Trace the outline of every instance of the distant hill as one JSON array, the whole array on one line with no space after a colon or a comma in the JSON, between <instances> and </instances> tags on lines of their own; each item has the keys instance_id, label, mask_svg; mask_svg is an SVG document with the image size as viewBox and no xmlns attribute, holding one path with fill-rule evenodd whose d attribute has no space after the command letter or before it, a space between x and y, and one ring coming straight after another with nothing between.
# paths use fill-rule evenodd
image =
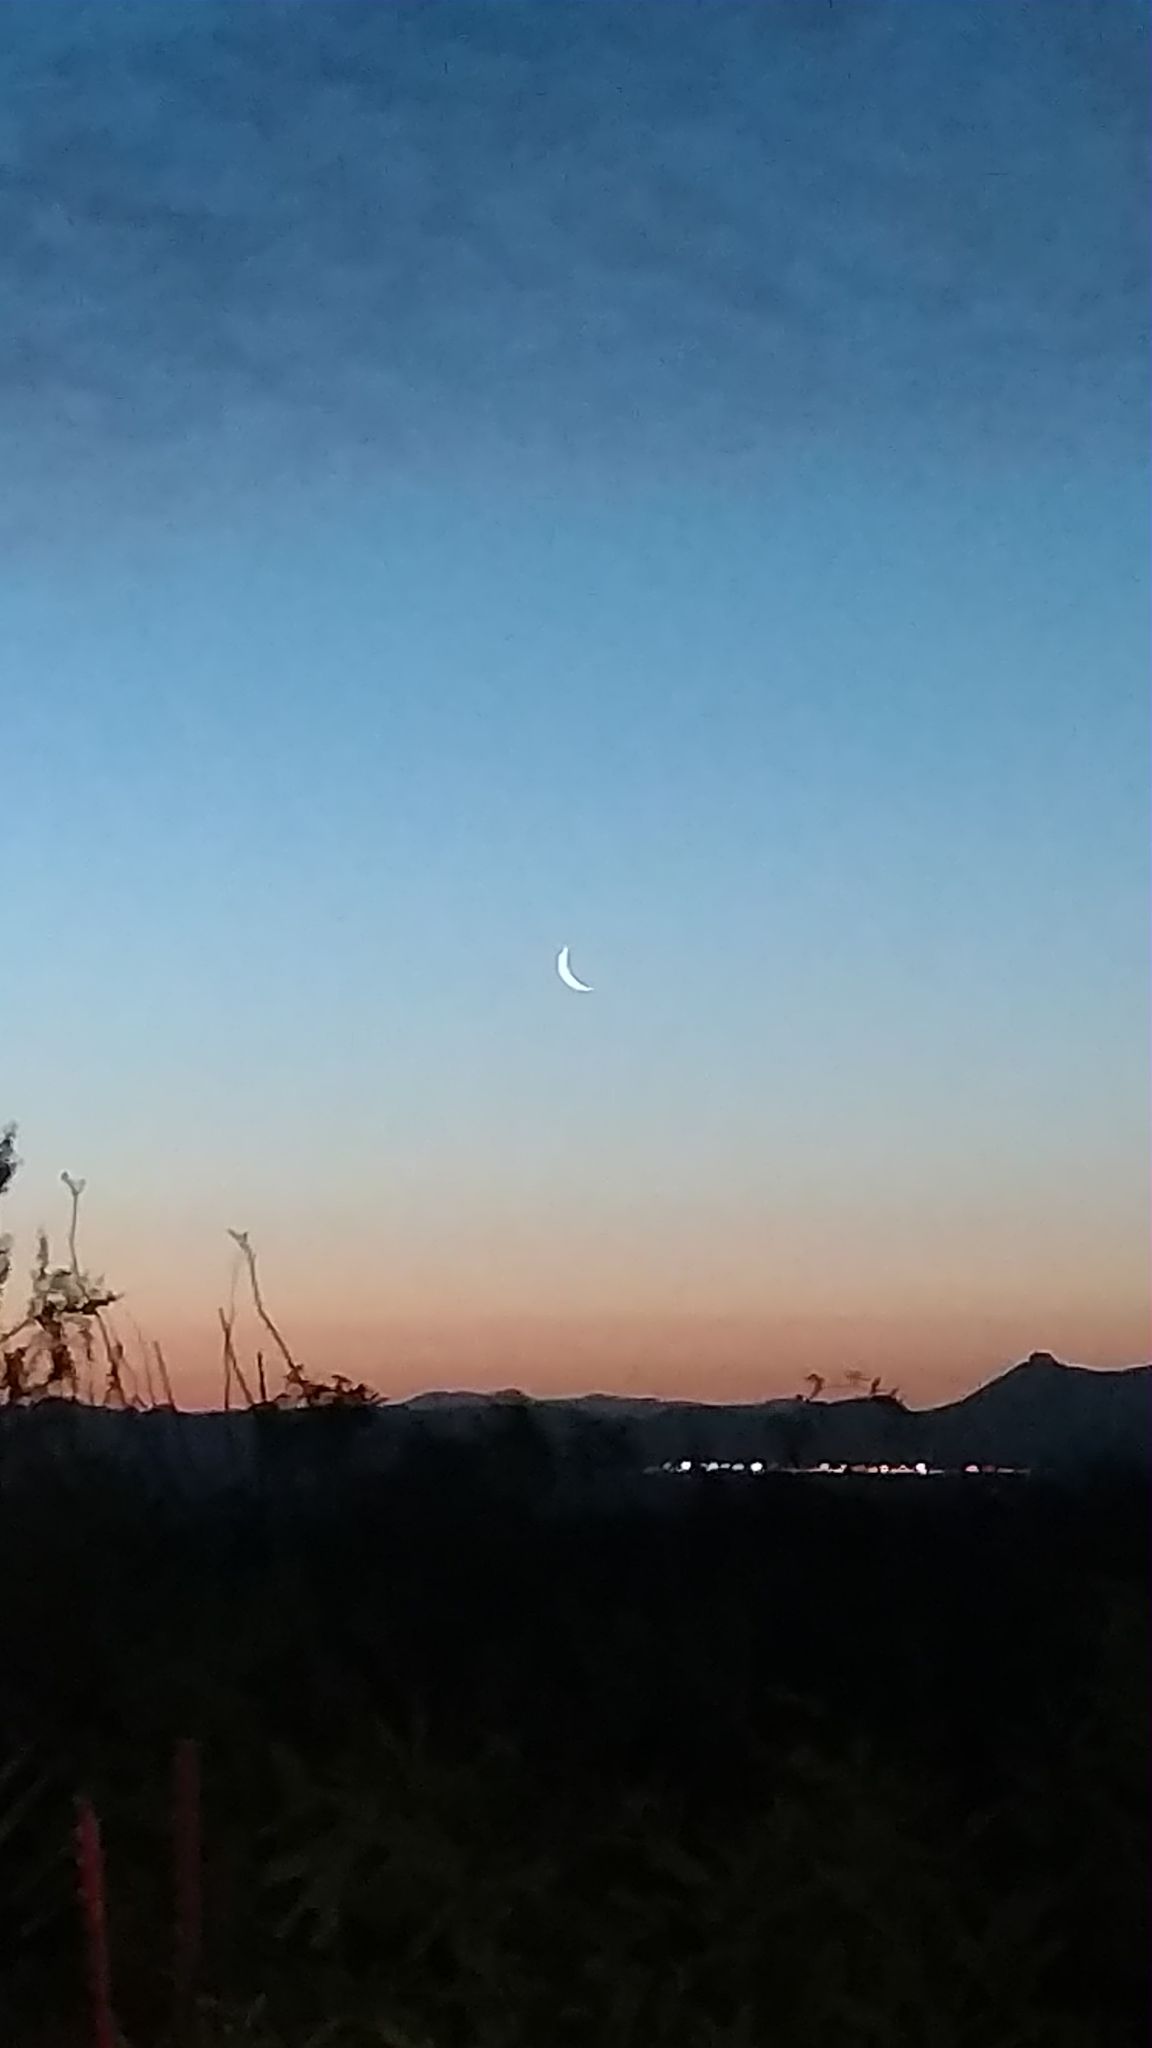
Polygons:
<instances>
[{"instance_id":1,"label":"distant hill","mask_svg":"<svg viewBox=\"0 0 1152 2048\"><path fill-rule=\"evenodd\" d=\"M887 1396L826 1400L789 1398L742 1404L701 1403L597 1394L528 1402L554 1441L561 1445L578 1417L610 1422L626 1430L641 1464L656 1465L677 1459L809 1463L921 1462L957 1469L969 1463L1010 1465L1038 1471L1068 1471L1101 1464L1152 1467L1152 1365L1106 1370L1067 1364L1039 1351L955 1402L917 1410ZM421 1412L432 1406L451 1408L456 1429L466 1431L496 1399L504 1403L516 1396L460 1392L418 1396L390 1408Z\"/></svg>"},{"instance_id":2,"label":"distant hill","mask_svg":"<svg viewBox=\"0 0 1152 2048\"><path fill-rule=\"evenodd\" d=\"M890 1396L828 1400L791 1398L739 1405L596 1394L535 1400L519 1392L434 1391L350 1413L278 1409L225 1413L126 1412L57 1400L0 1409L0 1481L16 1472L26 1453L66 1462L108 1457L156 1472L179 1469L206 1482L244 1480L260 1467L315 1474L350 1458L358 1467L386 1471L413 1451L488 1446L521 1459L540 1441L568 1471L587 1480L598 1470L614 1486L627 1474L684 1460L791 1466L894 1463L958 1470L969 1464L1007 1466L1056 1475L1111 1469L1152 1470L1152 1366L1100 1370L1062 1363L1046 1353L1035 1353L960 1400L916 1411Z\"/></svg>"},{"instance_id":3,"label":"distant hill","mask_svg":"<svg viewBox=\"0 0 1152 2048\"><path fill-rule=\"evenodd\" d=\"M919 1419L925 1443L939 1462L965 1458L1022 1464L1037 1469L1069 1468L1087 1464L1152 1463L1152 1367L1145 1365L1110 1371L1066 1365L1046 1353L1037 1353L958 1401L926 1412Z\"/></svg>"}]
</instances>

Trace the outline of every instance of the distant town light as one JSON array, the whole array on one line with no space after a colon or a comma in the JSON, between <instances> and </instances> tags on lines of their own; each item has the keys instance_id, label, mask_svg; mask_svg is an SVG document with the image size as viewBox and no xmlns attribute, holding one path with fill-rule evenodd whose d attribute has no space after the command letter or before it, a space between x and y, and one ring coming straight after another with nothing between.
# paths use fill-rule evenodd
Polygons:
<instances>
[{"instance_id":1,"label":"distant town light","mask_svg":"<svg viewBox=\"0 0 1152 2048\"><path fill-rule=\"evenodd\" d=\"M782 1466L763 1459L743 1461L683 1459L643 1468L650 1473L685 1474L693 1472L756 1474L790 1471L794 1476L854 1475L859 1476L952 1476L961 1471L969 1475L1028 1476L1028 1468L1021 1467L968 1464L962 1467L944 1467L922 1460L915 1463L832 1463L826 1460L811 1466Z\"/></svg>"}]
</instances>

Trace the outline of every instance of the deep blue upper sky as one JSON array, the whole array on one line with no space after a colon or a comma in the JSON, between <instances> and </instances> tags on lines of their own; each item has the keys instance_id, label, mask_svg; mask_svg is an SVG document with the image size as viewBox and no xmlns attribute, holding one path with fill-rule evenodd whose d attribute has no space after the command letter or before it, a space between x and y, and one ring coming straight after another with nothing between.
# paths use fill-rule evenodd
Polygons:
<instances>
[{"instance_id":1,"label":"deep blue upper sky","mask_svg":"<svg viewBox=\"0 0 1152 2048\"><path fill-rule=\"evenodd\" d=\"M747 460L757 474L814 441L980 447L1004 460L1128 437L1145 396L1148 10L1133 0L671 0L478 0L417 5L285 0L7 3L0 103L4 271L0 353L4 455L29 488L46 463L97 465L104 502L110 442L128 465L166 440L196 463L220 433L249 450L265 435L287 469L368 446L374 473L418 461L644 463L657 477Z\"/></svg>"},{"instance_id":2,"label":"deep blue upper sky","mask_svg":"<svg viewBox=\"0 0 1152 2048\"><path fill-rule=\"evenodd\" d=\"M21 1198L47 1216L62 1164L100 1184L108 1267L155 1314L206 1298L227 1224L264 1236L288 1311L355 1294L369 1323L390 1310L719 1315L760 1317L773 1370L788 1317L880 1317L914 1355L937 1311L955 1333L952 1363L1047 1348L1089 1358L1129 1354L1145 1308L1143 1161L1147 779L1148 9L1129 0L532 0L5 3L0 81L0 753L0 954L25 993L5 1010L0 1117L19 1116L29 1163ZM564 941L597 997L569 998L550 971Z\"/></svg>"}]
</instances>

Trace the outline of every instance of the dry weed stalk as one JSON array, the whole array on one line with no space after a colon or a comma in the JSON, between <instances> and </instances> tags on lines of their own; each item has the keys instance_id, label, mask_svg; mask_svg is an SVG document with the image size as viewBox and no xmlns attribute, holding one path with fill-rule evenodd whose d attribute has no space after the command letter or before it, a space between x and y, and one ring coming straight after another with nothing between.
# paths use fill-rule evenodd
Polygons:
<instances>
[{"instance_id":1,"label":"dry weed stalk","mask_svg":"<svg viewBox=\"0 0 1152 2048\"><path fill-rule=\"evenodd\" d=\"M162 1348L158 1340L153 1340L152 1349L156 1362L167 1405L175 1409L176 1403L167 1367Z\"/></svg>"},{"instance_id":2,"label":"dry weed stalk","mask_svg":"<svg viewBox=\"0 0 1152 2048\"><path fill-rule=\"evenodd\" d=\"M108 1327L100 1310L106 1304L93 1301L90 1306L92 1315L100 1334L107 1361L108 1371L104 1394L104 1404L125 1407L140 1405L134 1385L131 1395L125 1390L124 1377L126 1372L130 1373L122 1343ZM88 1282L79 1265L77 1243L78 1221L80 1199L87 1185L84 1179L74 1180L65 1170L59 1177L70 1193L71 1205L68 1237L71 1271L78 1288L87 1288Z\"/></svg>"},{"instance_id":3,"label":"dry weed stalk","mask_svg":"<svg viewBox=\"0 0 1152 2048\"><path fill-rule=\"evenodd\" d=\"M231 1385L233 1377L238 1384L250 1409L256 1405L250 1388L241 1369L233 1340L234 1312L226 1313L223 1308L218 1308L217 1314L221 1325L224 1369L224 1405L226 1413L230 1408Z\"/></svg>"},{"instance_id":4,"label":"dry weed stalk","mask_svg":"<svg viewBox=\"0 0 1152 2048\"><path fill-rule=\"evenodd\" d=\"M238 1246L247 1266L254 1305L258 1316L274 1340L284 1360L289 1383L302 1393L306 1391L308 1383L302 1369L295 1360L282 1335L268 1313L260 1290L255 1257L247 1232L229 1229L228 1234Z\"/></svg>"}]
</instances>

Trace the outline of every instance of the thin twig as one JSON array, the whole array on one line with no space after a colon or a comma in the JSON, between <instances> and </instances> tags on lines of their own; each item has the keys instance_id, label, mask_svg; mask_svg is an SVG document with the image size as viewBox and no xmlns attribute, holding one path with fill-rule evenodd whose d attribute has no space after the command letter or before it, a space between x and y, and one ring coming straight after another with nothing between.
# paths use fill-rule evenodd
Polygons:
<instances>
[{"instance_id":1,"label":"thin twig","mask_svg":"<svg viewBox=\"0 0 1152 2048\"><path fill-rule=\"evenodd\" d=\"M60 1179L67 1186L71 1199L71 1214L69 1228L69 1249L73 1274L78 1279L82 1278L78 1260L76 1239L80 1198L86 1186L86 1180L73 1180L68 1173L62 1171Z\"/></svg>"},{"instance_id":2,"label":"thin twig","mask_svg":"<svg viewBox=\"0 0 1152 2048\"><path fill-rule=\"evenodd\" d=\"M161 1346L158 1340L153 1340L152 1348L166 1399L168 1405L175 1409L176 1404L166 1363Z\"/></svg>"},{"instance_id":3,"label":"thin twig","mask_svg":"<svg viewBox=\"0 0 1152 2048\"><path fill-rule=\"evenodd\" d=\"M143 1373L149 1408L154 1409L157 1405L154 1382L152 1376L147 1345L135 1317L129 1317L136 1336Z\"/></svg>"},{"instance_id":4,"label":"thin twig","mask_svg":"<svg viewBox=\"0 0 1152 2048\"><path fill-rule=\"evenodd\" d=\"M94 1310L93 1315L100 1332L108 1362L109 1374L107 1391L116 1393L122 1406L129 1405L129 1397L124 1390L123 1377L125 1371L131 1372L120 1340L111 1334L98 1310ZM135 1399L136 1391L134 1387L132 1399Z\"/></svg>"},{"instance_id":5,"label":"thin twig","mask_svg":"<svg viewBox=\"0 0 1152 2048\"><path fill-rule=\"evenodd\" d=\"M255 1405L251 1390L242 1372L235 1350L232 1333L232 1320L221 1307L217 1309L218 1317L221 1323L225 1371L226 1409L229 1405L228 1396L232 1376L237 1381L250 1408Z\"/></svg>"},{"instance_id":6,"label":"thin twig","mask_svg":"<svg viewBox=\"0 0 1152 2048\"><path fill-rule=\"evenodd\" d=\"M246 1260L254 1302L258 1316L268 1330L285 1360L289 1379L299 1387L305 1382L303 1372L293 1357L283 1337L267 1312L260 1290L256 1268L255 1255L250 1245L247 1232L230 1230L228 1234L239 1247Z\"/></svg>"}]
</instances>

